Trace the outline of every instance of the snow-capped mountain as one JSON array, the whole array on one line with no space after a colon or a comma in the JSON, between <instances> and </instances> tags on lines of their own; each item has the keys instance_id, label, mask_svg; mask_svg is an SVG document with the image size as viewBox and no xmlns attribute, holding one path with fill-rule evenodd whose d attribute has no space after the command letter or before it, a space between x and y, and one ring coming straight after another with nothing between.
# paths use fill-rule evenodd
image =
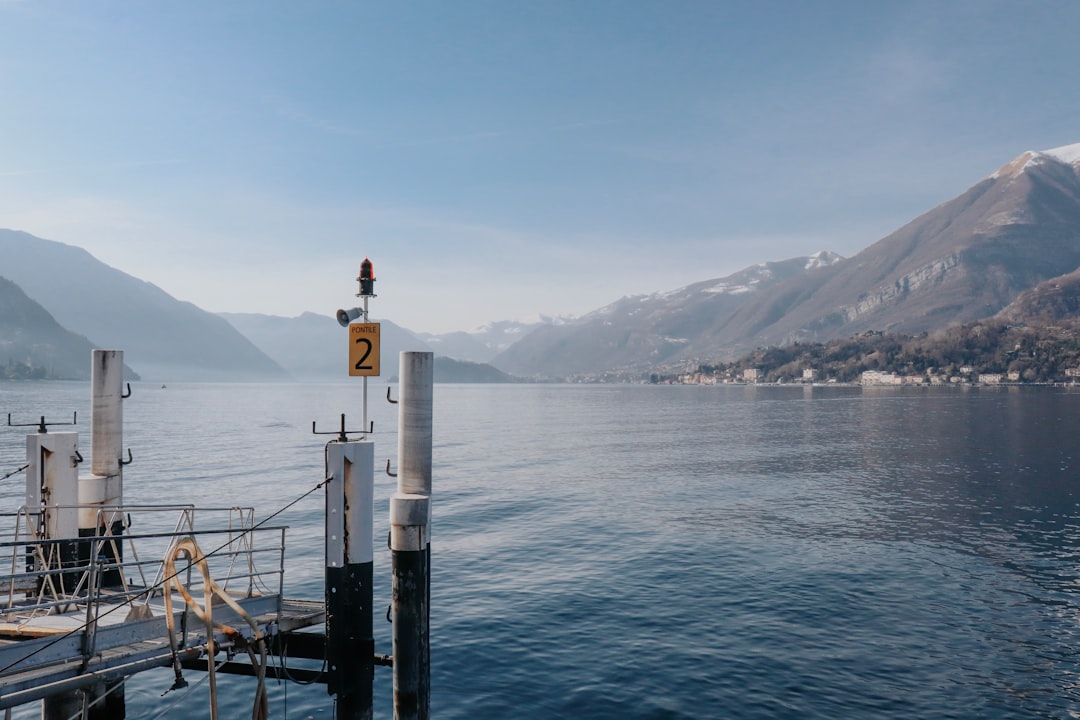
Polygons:
<instances>
[{"instance_id":1,"label":"snow-capped mountain","mask_svg":"<svg viewBox=\"0 0 1080 720\"><path fill-rule=\"evenodd\" d=\"M520 320L506 320L487 323L473 330L442 334L416 333L417 337L424 341L439 354L460 360L475 362L488 362L537 328L552 325L561 325L572 320L572 318L539 315L532 319Z\"/></svg>"},{"instance_id":2,"label":"snow-capped mountain","mask_svg":"<svg viewBox=\"0 0 1080 720\"><path fill-rule=\"evenodd\" d=\"M820 271L843 259L834 253L822 251L810 256L758 264L726 277L704 281L671 291L626 297L577 319L557 325L542 326L495 358L492 364L515 374L557 376L598 372L613 369L654 365L680 355L720 318L726 317L765 290L793 276Z\"/></svg>"},{"instance_id":3,"label":"snow-capped mountain","mask_svg":"<svg viewBox=\"0 0 1080 720\"><path fill-rule=\"evenodd\" d=\"M757 347L803 341L823 341L870 331L917 333L989 317L1001 310L1027 289L1080 268L1080 143L1039 152L1027 151L975 184L963 194L936 207L848 259L826 254L751 267L726 278L698 283L670 292L622 299L561 327L540 328L496 358L492 364L519 375L565 376L653 366L658 364L732 359Z\"/></svg>"}]
</instances>

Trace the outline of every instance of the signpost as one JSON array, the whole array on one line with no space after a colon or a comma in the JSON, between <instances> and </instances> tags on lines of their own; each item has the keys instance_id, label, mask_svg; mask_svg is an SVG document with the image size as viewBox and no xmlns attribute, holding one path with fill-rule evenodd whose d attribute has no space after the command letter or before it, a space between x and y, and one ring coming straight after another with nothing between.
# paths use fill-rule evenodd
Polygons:
<instances>
[{"instance_id":1,"label":"signpost","mask_svg":"<svg viewBox=\"0 0 1080 720\"><path fill-rule=\"evenodd\" d=\"M326 618L326 663L329 675L328 690L335 698L335 720L370 720L372 716L374 652L372 616L373 601L372 586L373 569L372 524L374 473L374 449L367 436L374 428L368 421L367 378L380 376L380 323L368 322L368 300L375 296L373 266L366 257L361 264L359 278L362 307L337 310L337 322L348 329L349 375L363 377L363 435L359 441L347 441L343 414L340 439L327 444L327 479L336 481L327 485L327 512L325 596Z\"/></svg>"},{"instance_id":2,"label":"signpost","mask_svg":"<svg viewBox=\"0 0 1080 720\"><path fill-rule=\"evenodd\" d=\"M354 323L349 326L349 376L380 376L380 323Z\"/></svg>"}]
</instances>

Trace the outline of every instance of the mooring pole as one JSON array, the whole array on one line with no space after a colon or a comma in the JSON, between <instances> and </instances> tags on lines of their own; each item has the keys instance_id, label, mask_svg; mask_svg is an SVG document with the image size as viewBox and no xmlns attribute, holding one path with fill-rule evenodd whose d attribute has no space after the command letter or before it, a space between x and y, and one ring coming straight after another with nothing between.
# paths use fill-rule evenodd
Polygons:
<instances>
[{"instance_id":1,"label":"mooring pole","mask_svg":"<svg viewBox=\"0 0 1080 720\"><path fill-rule=\"evenodd\" d=\"M80 476L78 488L79 506L79 537L92 537L100 535L106 530L115 537L115 541L103 543L101 547L109 563L121 563L122 557L123 513L116 510L123 502L122 480L123 430L123 351L94 349L92 355L91 474ZM105 570L101 586L107 588L122 586L122 569ZM90 562L89 552L92 542L86 542L81 545L80 560Z\"/></svg>"},{"instance_id":2,"label":"mooring pole","mask_svg":"<svg viewBox=\"0 0 1080 720\"><path fill-rule=\"evenodd\" d=\"M399 374L398 489L390 501L390 537L392 572L392 615L394 720L428 720L430 707L429 610L430 604L430 529L432 469L433 354L429 352L401 352Z\"/></svg>"},{"instance_id":3,"label":"mooring pole","mask_svg":"<svg viewBox=\"0 0 1080 720\"><path fill-rule=\"evenodd\" d=\"M91 386L92 399L91 436L91 474L77 477L77 528L74 534L81 538L92 538L110 532L116 539L112 542L103 542L98 546L106 564L118 564L122 562L123 525L122 512L104 510L122 506L123 389L123 351L94 349L92 353ZM46 720L66 720L72 716L72 709L86 708L85 713L78 716L89 720L123 720L126 715L126 701L123 680L93 684L78 691L51 696L43 702L43 715ZM100 581L87 589L87 594L94 595L102 588L120 587L123 582L121 567L104 571ZM86 539L78 543L78 560L80 565L92 566L99 561L93 556L94 540Z\"/></svg>"},{"instance_id":4,"label":"mooring pole","mask_svg":"<svg viewBox=\"0 0 1080 720\"><path fill-rule=\"evenodd\" d=\"M372 719L374 658L373 622L372 618L374 445L364 441L332 441L327 446L328 482L326 486L326 632L329 693L336 696L335 720L368 720Z\"/></svg>"}]
</instances>

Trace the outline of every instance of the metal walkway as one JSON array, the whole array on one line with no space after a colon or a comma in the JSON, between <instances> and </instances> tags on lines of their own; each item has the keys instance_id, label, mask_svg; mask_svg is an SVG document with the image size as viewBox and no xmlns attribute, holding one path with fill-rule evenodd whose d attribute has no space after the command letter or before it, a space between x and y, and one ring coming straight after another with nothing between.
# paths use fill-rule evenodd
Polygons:
<instances>
[{"instance_id":1,"label":"metal walkway","mask_svg":"<svg viewBox=\"0 0 1080 720\"><path fill-rule=\"evenodd\" d=\"M325 623L325 608L322 602L284 599L281 593L284 550L284 527L252 527L250 510L238 508L199 510L190 505L161 508L110 508L107 512L124 518L119 534L51 541L32 533L20 538L19 526L33 528L41 524L26 521L26 512L17 513L15 534L0 544L0 562L7 561L11 572L0 574L0 591L7 597L0 611L0 710L100 683L111 683L148 669L172 665L192 667L193 661L223 652L230 657L260 637L270 645L281 645L286 634ZM137 510L147 514L177 516L170 531L135 535L125 532ZM207 519L223 522L215 529L204 529Z\"/></svg>"}]
</instances>

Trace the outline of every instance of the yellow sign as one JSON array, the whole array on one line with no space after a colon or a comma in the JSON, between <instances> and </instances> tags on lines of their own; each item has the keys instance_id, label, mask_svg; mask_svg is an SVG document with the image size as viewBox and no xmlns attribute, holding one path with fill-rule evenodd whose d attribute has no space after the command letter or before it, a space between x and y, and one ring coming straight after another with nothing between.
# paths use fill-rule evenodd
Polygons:
<instances>
[{"instance_id":1,"label":"yellow sign","mask_svg":"<svg viewBox=\"0 0 1080 720\"><path fill-rule=\"evenodd\" d=\"M349 376L380 376L380 323L354 323L349 326Z\"/></svg>"}]
</instances>

